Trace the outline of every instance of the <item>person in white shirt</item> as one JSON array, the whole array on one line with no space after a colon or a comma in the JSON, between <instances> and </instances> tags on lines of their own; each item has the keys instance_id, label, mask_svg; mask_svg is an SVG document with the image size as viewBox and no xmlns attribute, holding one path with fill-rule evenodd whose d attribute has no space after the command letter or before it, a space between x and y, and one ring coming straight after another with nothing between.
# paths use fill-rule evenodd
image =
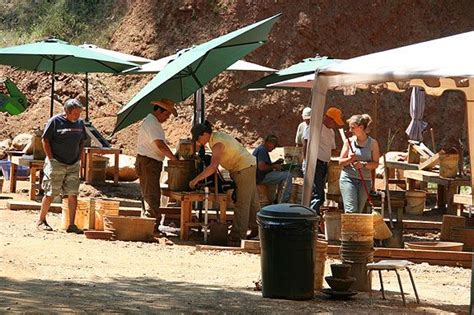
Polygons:
<instances>
[{"instance_id":1,"label":"person in white shirt","mask_svg":"<svg viewBox=\"0 0 474 315\"><path fill-rule=\"evenodd\" d=\"M301 122L298 126L295 139L295 146L300 148L303 144L303 138L305 130L309 127L310 120L311 116L311 108L306 106L303 110L302 114L303 122Z\"/></svg>"},{"instance_id":2,"label":"person in white shirt","mask_svg":"<svg viewBox=\"0 0 474 315\"><path fill-rule=\"evenodd\" d=\"M139 178L142 196L145 202L145 216L155 218L157 223L154 229L158 229L160 217L159 211L161 195L160 182L160 178L163 165L163 160L167 157L171 160L176 160L176 158L166 143L166 139L164 131L161 124L167 120L171 114L177 117L177 112L172 101L165 99L161 99L163 100L150 102L154 107L152 112L146 116L138 132L137 149L137 156L135 166L136 171Z\"/></svg>"},{"instance_id":3,"label":"person in white shirt","mask_svg":"<svg viewBox=\"0 0 474 315\"><path fill-rule=\"evenodd\" d=\"M320 208L325 200L325 192L324 190L326 182L328 169L328 164L331 158L331 150L336 149L335 138L335 134L334 129L340 129L344 124L341 110L334 107L330 107L323 118L317 162L312 196L310 204L310 207L320 213ZM306 150L309 138L310 128L308 127L305 131L303 138L303 153L306 161Z\"/></svg>"}]
</instances>

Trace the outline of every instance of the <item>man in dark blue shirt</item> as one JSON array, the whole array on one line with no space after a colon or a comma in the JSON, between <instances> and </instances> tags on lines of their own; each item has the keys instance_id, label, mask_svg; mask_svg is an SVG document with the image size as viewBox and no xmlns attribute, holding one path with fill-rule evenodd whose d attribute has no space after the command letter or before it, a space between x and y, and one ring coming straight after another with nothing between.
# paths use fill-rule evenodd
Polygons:
<instances>
[{"instance_id":1,"label":"man in dark blue shirt","mask_svg":"<svg viewBox=\"0 0 474 315\"><path fill-rule=\"evenodd\" d=\"M278 144L278 138L274 135L268 135L265 139L263 144L259 145L253 152L253 154L256 158L257 162L257 169L256 176L257 184L260 184L269 186L267 190L269 192L268 197L271 202L278 202L275 196L276 188L275 186L285 183L285 185L282 196L281 202L285 203L289 202L292 189L292 177L290 173L286 171L281 171L281 167L282 159L272 162L269 155L269 152L273 151Z\"/></svg>"},{"instance_id":2,"label":"man in dark blue shirt","mask_svg":"<svg viewBox=\"0 0 474 315\"><path fill-rule=\"evenodd\" d=\"M84 123L79 118L82 111L82 105L77 99L70 99L64 103L64 113L52 117L48 122L42 137L43 147L46 154L43 183L44 195L42 202L40 215L37 225L38 230L53 231L46 220L46 216L49 210L52 200L62 192L63 196L68 196L69 221L70 223L66 231L79 234L83 232L74 224L77 202L77 196L80 182L79 180L80 158L83 152L84 142L87 138Z\"/></svg>"}]
</instances>

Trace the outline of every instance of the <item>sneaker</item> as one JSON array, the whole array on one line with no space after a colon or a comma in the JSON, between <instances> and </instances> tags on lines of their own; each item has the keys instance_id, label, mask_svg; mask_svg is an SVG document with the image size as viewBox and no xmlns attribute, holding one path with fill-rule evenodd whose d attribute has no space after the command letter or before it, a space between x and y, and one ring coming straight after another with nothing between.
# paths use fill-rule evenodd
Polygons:
<instances>
[{"instance_id":1,"label":"sneaker","mask_svg":"<svg viewBox=\"0 0 474 315\"><path fill-rule=\"evenodd\" d=\"M231 234L228 235L228 246L235 247L240 247L241 245L241 241L240 237L237 236L231 233Z\"/></svg>"},{"instance_id":2,"label":"sneaker","mask_svg":"<svg viewBox=\"0 0 474 315\"><path fill-rule=\"evenodd\" d=\"M82 234L84 233L83 230L79 229L75 224L71 224L71 226L70 224L66 231L68 233Z\"/></svg>"},{"instance_id":3,"label":"sneaker","mask_svg":"<svg viewBox=\"0 0 474 315\"><path fill-rule=\"evenodd\" d=\"M258 230L251 230L249 234L247 236L247 240L258 239L259 234Z\"/></svg>"},{"instance_id":4,"label":"sneaker","mask_svg":"<svg viewBox=\"0 0 474 315\"><path fill-rule=\"evenodd\" d=\"M42 231L53 231L53 230L49 224L48 224L46 220L39 222L36 226L37 230Z\"/></svg>"}]
</instances>

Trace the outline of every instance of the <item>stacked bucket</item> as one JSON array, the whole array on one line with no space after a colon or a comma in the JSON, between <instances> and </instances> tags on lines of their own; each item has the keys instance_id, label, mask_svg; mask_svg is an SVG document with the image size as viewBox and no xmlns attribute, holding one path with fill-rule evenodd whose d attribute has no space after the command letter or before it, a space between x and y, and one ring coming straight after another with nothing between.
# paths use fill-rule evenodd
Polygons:
<instances>
[{"instance_id":1,"label":"stacked bucket","mask_svg":"<svg viewBox=\"0 0 474 315\"><path fill-rule=\"evenodd\" d=\"M372 214L341 214L341 251L340 253L343 263L351 264L351 276L357 278L352 286L352 290L363 291L371 291L371 280L367 276L367 263L373 262L373 256L374 250L373 246L374 232L373 218Z\"/></svg>"},{"instance_id":2,"label":"stacked bucket","mask_svg":"<svg viewBox=\"0 0 474 315\"><path fill-rule=\"evenodd\" d=\"M319 292L323 287L323 283L325 271L325 266L327 254L328 244L327 242L319 240L315 240L314 245L313 251L314 267L314 291Z\"/></svg>"}]
</instances>

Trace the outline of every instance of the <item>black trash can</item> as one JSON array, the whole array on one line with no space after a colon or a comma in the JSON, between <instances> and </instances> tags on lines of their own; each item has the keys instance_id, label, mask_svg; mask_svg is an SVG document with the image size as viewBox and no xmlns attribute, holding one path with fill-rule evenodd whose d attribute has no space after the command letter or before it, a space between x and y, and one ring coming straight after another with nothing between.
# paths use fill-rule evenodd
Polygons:
<instances>
[{"instance_id":1,"label":"black trash can","mask_svg":"<svg viewBox=\"0 0 474 315\"><path fill-rule=\"evenodd\" d=\"M318 217L316 211L298 204L277 204L267 206L257 213L261 246L261 257L262 291L263 297L270 298L278 298L294 300L300 300L313 299L314 293L313 245L315 240Z\"/></svg>"}]
</instances>

